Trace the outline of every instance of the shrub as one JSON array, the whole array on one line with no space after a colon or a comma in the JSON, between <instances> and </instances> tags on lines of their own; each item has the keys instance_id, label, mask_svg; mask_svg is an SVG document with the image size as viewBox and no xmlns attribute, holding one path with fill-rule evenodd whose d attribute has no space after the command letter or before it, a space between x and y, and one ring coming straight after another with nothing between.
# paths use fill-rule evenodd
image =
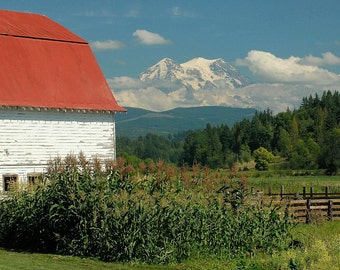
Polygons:
<instances>
[{"instance_id":1,"label":"shrub","mask_svg":"<svg viewBox=\"0 0 340 270\"><path fill-rule=\"evenodd\" d=\"M255 167L256 169L261 171L266 170L268 170L269 166L269 164L274 158L273 154L263 147L259 147L259 148L255 150L253 154L255 159L256 164Z\"/></svg>"}]
</instances>

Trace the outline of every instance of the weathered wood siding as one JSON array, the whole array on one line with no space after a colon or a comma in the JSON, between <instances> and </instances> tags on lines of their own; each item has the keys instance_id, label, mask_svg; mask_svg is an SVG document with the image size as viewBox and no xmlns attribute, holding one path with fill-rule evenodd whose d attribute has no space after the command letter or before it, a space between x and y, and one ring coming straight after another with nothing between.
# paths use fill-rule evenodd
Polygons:
<instances>
[{"instance_id":1,"label":"weathered wood siding","mask_svg":"<svg viewBox=\"0 0 340 270\"><path fill-rule=\"evenodd\" d=\"M115 158L115 132L114 115L113 113L81 111L68 111L25 109L27 110L1 109L0 110L0 180L2 180L4 174L14 173L19 175L21 182L27 178L27 173L36 172L42 172L46 167L48 161L58 156L63 157L69 154L73 154L77 155L81 150L88 158L96 156L102 159L110 159ZM0 189L4 187L1 184Z\"/></svg>"}]
</instances>

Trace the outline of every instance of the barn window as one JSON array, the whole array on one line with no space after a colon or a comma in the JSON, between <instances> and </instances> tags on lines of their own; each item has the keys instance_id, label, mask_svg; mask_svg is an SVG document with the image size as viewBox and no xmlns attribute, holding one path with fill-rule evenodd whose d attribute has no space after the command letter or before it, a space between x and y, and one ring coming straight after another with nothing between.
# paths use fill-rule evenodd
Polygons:
<instances>
[{"instance_id":1,"label":"barn window","mask_svg":"<svg viewBox=\"0 0 340 270\"><path fill-rule=\"evenodd\" d=\"M42 173L30 173L27 175L28 179L28 183L31 185L37 184L37 183L41 182L42 178Z\"/></svg>"},{"instance_id":2,"label":"barn window","mask_svg":"<svg viewBox=\"0 0 340 270\"><path fill-rule=\"evenodd\" d=\"M3 176L4 191L9 191L12 183L13 183L17 182L18 178L18 175L16 174L7 174Z\"/></svg>"}]
</instances>

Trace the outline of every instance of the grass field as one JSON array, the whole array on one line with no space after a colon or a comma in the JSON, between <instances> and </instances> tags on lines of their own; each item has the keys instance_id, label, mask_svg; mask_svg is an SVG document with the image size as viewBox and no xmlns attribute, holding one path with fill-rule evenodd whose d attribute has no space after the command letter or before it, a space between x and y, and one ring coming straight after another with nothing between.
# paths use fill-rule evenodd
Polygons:
<instances>
[{"instance_id":1,"label":"grass field","mask_svg":"<svg viewBox=\"0 0 340 270\"><path fill-rule=\"evenodd\" d=\"M307 192L309 192L311 186L314 188L314 192L324 192L324 189L327 185L329 188L329 192L335 192L340 193L340 175L334 176L296 176L274 177L248 177L247 184L248 187L253 187L257 190L262 191L267 194L270 188L273 194L279 194L281 186L283 184L285 193L293 193L297 192L301 194L303 190L303 187L306 187Z\"/></svg>"}]
</instances>

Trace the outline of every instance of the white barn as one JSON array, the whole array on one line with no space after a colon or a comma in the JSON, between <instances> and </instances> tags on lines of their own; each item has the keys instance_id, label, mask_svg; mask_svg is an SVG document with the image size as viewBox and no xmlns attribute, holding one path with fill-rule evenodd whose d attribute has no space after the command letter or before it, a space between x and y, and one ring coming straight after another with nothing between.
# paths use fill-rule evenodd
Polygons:
<instances>
[{"instance_id":1,"label":"white barn","mask_svg":"<svg viewBox=\"0 0 340 270\"><path fill-rule=\"evenodd\" d=\"M88 43L59 24L42 15L8 11L0 11L0 131L0 190L6 191L9 187L9 181L27 181L44 172L49 161L57 156L64 157L69 154L78 154L82 151L87 157L98 157L102 159L115 159L116 154L115 137L115 113L127 111L118 105L92 52Z\"/></svg>"}]
</instances>

